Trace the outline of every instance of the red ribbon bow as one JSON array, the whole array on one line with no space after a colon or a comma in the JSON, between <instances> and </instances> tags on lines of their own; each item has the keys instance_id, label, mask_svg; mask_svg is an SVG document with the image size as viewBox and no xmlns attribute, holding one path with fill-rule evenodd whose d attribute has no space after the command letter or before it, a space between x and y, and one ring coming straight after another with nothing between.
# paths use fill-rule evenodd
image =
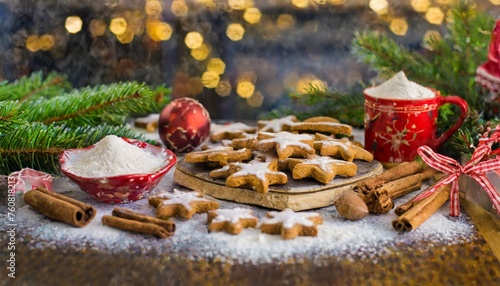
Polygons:
<instances>
[{"instance_id":1,"label":"red ribbon bow","mask_svg":"<svg viewBox=\"0 0 500 286\"><path fill-rule=\"evenodd\" d=\"M420 146L417 151L425 163L431 167L448 175L442 178L432 187L417 197L417 200L427 197L436 191L440 186L451 183L450 202L450 216L457 216L460 214L459 203L459 198L458 177L462 174L470 176L485 190L492 202L498 214L500 215L500 197L486 175L490 171L500 169L500 155L495 158L482 161L485 156L490 155L491 151L491 145L495 140L490 139L482 141L473 153L470 161L466 165L462 166L455 160L446 156L436 153L428 146Z\"/></svg>"}]
</instances>

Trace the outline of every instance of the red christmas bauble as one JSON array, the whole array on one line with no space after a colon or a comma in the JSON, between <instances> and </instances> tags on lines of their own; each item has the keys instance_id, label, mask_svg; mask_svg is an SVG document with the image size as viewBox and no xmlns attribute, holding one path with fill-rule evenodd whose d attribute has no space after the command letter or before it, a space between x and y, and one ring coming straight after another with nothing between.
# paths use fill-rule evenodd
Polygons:
<instances>
[{"instance_id":1,"label":"red christmas bauble","mask_svg":"<svg viewBox=\"0 0 500 286\"><path fill-rule=\"evenodd\" d=\"M175 152L190 152L202 143L210 135L210 126L211 120L208 111L197 100L190 98L178 98L169 103L162 111L160 115L158 128L160 137L165 146Z\"/></svg>"}]
</instances>

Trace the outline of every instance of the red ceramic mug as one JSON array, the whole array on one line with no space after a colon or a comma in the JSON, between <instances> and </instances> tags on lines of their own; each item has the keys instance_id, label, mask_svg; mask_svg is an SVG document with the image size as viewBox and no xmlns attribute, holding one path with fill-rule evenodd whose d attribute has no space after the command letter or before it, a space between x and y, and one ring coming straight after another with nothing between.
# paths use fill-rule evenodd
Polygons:
<instances>
[{"instance_id":1,"label":"red ceramic mug","mask_svg":"<svg viewBox=\"0 0 500 286\"><path fill-rule=\"evenodd\" d=\"M425 144L435 150L441 146L461 125L463 121L467 116L468 108L467 102L458 96L441 96L439 91L432 90L435 92L435 97L417 100L413 99L394 99L378 98L368 95L365 90L365 118L364 122L365 136L365 148L369 151L373 153L375 159L386 165L391 165L407 161L413 161L417 155L417 148ZM460 116L453 126L438 137L437 132L438 108L442 105L447 103L454 104L460 108Z\"/></svg>"}]
</instances>

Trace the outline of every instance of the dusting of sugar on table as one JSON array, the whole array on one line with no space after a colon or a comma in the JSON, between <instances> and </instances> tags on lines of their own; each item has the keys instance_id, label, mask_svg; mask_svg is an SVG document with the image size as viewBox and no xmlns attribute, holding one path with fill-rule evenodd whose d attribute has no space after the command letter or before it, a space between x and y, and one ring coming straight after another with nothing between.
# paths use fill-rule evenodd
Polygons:
<instances>
[{"instance_id":1,"label":"dusting of sugar on table","mask_svg":"<svg viewBox=\"0 0 500 286\"><path fill-rule=\"evenodd\" d=\"M448 203L444 206L419 228L409 233L400 234L393 229L391 223L396 216L393 212L383 215L370 215L359 221L347 221L338 214L333 206L315 210L322 215L324 222L318 228L318 237L300 237L290 240L284 240L278 235L262 234L259 229L245 229L238 235L232 235L222 232L207 232L206 214L195 214L191 220L176 219L176 232L171 238L160 239L150 236L127 232L104 226L101 221L102 216L110 213L115 206L97 202L63 178L58 178L55 185L56 190L72 197L93 205L98 212L94 220L87 227L77 228L51 220L34 211L27 205L22 205L20 197L16 217L20 239L30 240L31 247L59 249L72 248L82 250L89 248L111 253L122 253L130 251L146 255L165 255L170 257L177 254L190 259L215 259L230 263L234 261L245 263L269 263L302 257L318 262L324 256L336 256L351 260L362 258L375 259L390 252L395 245L410 245L414 243L424 242L430 245L451 245L469 241L474 235L474 227L465 215L452 219L448 216L449 208ZM155 209L147 203L147 198L139 201L117 206L129 208L145 214L154 215ZM171 190L175 187L182 190L183 188L173 184L173 172L169 172L159 185L158 190ZM263 208L245 205L244 207L253 209L256 217L262 219L269 210ZM219 201L221 208L241 207L241 204L223 201ZM5 225L6 217L0 215L0 224ZM402 197L396 204L408 198Z\"/></svg>"}]
</instances>

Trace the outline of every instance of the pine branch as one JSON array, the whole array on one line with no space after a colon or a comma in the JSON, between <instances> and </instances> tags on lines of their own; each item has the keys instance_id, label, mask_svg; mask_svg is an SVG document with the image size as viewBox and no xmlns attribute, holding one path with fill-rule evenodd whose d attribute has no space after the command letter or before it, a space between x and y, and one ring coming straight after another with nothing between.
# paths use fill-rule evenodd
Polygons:
<instances>
[{"instance_id":1,"label":"pine branch","mask_svg":"<svg viewBox=\"0 0 500 286\"><path fill-rule=\"evenodd\" d=\"M294 114L300 120L315 116L328 116L333 117L344 123L349 124L355 127L363 127L364 121L364 97L362 91L362 86L358 85L352 88L351 92L340 92L329 89L319 89L318 87L311 85L305 94L289 94L293 101L293 107L288 109L284 108L276 109L272 110L267 116L271 118L281 117ZM309 107L305 110L300 111L300 108L305 106Z\"/></svg>"},{"instance_id":2,"label":"pine branch","mask_svg":"<svg viewBox=\"0 0 500 286\"><path fill-rule=\"evenodd\" d=\"M43 72L35 72L28 77L24 77L11 83L5 81L0 83L0 101L9 100L27 101L42 97L51 97L61 93L68 89L70 85L64 77L56 73L51 73L44 78Z\"/></svg>"},{"instance_id":3,"label":"pine branch","mask_svg":"<svg viewBox=\"0 0 500 286\"><path fill-rule=\"evenodd\" d=\"M53 174L60 174L58 159L60 154L66 149L86 147L94 144L107 135L113 134L118 136L144 140L142 135L125 127L106 126L69 128L68 126L52 124L53 125L46 125L39 123L21 125L7 133L0 135L0 174L7 174L27 167Z\"/></svg>"},{"instance_id":4,"label":"pine branch","mask_svg":"<svg viewBox=\"0 0 500 286\"><path fill-rule=\"evenodd\" d=\"M33 122L41 122L45 124L50 124L56 122L66 122L67 124L78 125L78 123L95 125L105 122L112 123L118 120L107 120L121 115L121 121L123 124L123 118L132 113L144 113L159 109L160 104L158 97L148 86L134 82L127 82L107 85L103 85L73 90L69 93L58 96L48 99L41 99L24 103L23 107L27 112L26 116L28 121Z\"/></svg>"}]
</instances>

